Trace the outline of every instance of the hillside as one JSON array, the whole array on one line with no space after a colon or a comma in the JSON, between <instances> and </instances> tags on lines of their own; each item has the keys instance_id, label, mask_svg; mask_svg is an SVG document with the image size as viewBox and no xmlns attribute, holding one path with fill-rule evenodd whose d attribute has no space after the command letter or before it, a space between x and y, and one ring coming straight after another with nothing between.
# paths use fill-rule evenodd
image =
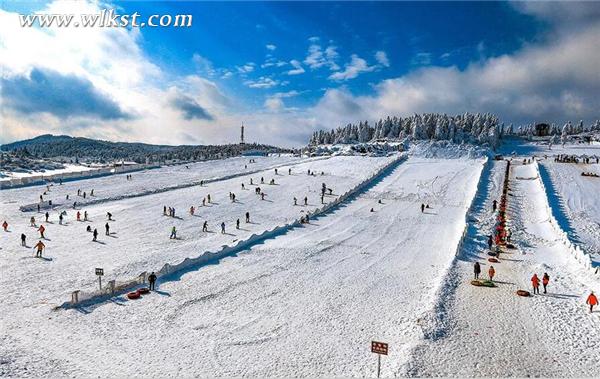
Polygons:
<instances>
[{"instance_id":1,"label":"hillside","mask_svg":"<svg viewBox=\"0 0 600 379\"><path fill-rule=\"evenodd\" d=\"M81 160L109 161L118 160L127 160L142 163L148 158L154 162L160 162L168 160L194 160L218 158L238 155L247 150L259 150L271 152L286 152L290 151L272 146L258 144L200 145L185 145L175 146L138 143L114 142L78 137L73 137L64 135L58 136L47 134L30 139L2 145L0 150L7 152L19 152L38 158L75 158Z\"/></svg>"}]
</instances>

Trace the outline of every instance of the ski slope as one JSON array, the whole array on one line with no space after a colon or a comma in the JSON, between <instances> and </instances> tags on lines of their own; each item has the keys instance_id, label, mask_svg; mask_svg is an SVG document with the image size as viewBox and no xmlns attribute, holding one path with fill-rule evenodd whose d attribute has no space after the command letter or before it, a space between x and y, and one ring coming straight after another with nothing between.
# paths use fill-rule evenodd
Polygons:
<instances>
[{"instance_id":1,"label":"ski slope","mask_svg":"<svg viewBox=\"0 0 600 379\"><path fill-rule=\"evenodd\" d=\"M495 264L497 288L474 287L468 283L473 277L473 263L478 260L482 265L482 276L487 277L488 267L485 240L494 225L491 202L500 197L505 163L495 163L489 174L483 173L490 178L484 194L478 196L473 228L469 234L470 240L453 265L446 280L446 285L427 330L430 337L425 343L414 350L409 375L414 376L428 376L493 377L497 376L590 377L600 376L600 367L596 364L600 353L600 318L597 312L590 316L585 304L585 299L591 290L600 291L600 284L566 250L549 218L546 196L534 165L514 164L511 173L511 195L509 199L509 214L513 239L519 250L504 252L499 263ZM548 293L528 298L519 297L515 293L517 289L531 290L530 278L536 272L540 278L546 271L551 277Z\"/></svg>"},{"instance_id":2,"label":"ski slope","mask_svg":"<svg viewBox=\"0 0 600 379\"><path fill-rule=\"evenodd\" d=\"M540 171L545 183L552 206L558 216L564 229L568 232L573 240L591 254L596 266L600 266L600 178L582 176L581 173L594 173L600 175L600 164L589 164L557 163L550 159L541 161Z\"/></svg>"},{"instance_id":3,"label":"ski slope","mask_svg":"<svg viewBox=\"0 0 600 379\"><path fill-rule=\"evenodd\" d=\"M466 211L473 199L483 160L469 159L446 160L410 158L365 192L306 225L211 264L167 278L159 284L158 291L135 301L117 300L78 310L52 311L44 302L10 300L10 308L4 302L2 312L7 315L0 351L5 363L0 368L10 375L59 375L152 376L158 373L165 376L374 376L376 359L369 350L372 338L390 343L390 356L383 359L382 376L403 374L412 347L422 338L421 321L433 305L440 282L453 259L463 229ZM143 218L161 226L143 231L149 245L132 232L139 228L131 211L142 208L142 203L129 204L133 199L115 202L116 219L127 220L131 236L142 251L153 245L152 254L168 255L166 248L184 255L200 243L205 246L205 237L189 245L182 241L166 241L160 207L164 198L153 202L146 196L145 205L154 204ZM299 175L298 182L292 177L281 177L281 187L287 179L294 184L276 191L266 189L275 199L272 208L249 195L240 195L244 208L261 204L260 208L251 208L261 228L272 219L295 216L299 210L285 204L296 190L306 192L306 175ZM339 157L312 164L325 168L327 176L315 178L317 186L336 172L334 189L341 187L374 166L371 158ZM39 299L36 287L49 285L48 274L38 275L33 271L26 273L34 284L3 281L16 291L24 286ZM121 250L110 259L134 261L136 252L110 246L112 250ZM44 265L44 270L60 262L58 253L55 261L19 263L23 266ZM199 191L195 188L180 190L173 202L187 199L186 191ZM182 236L190 236L198 226L182 226ZM420 210L421 202L431 205L423 215ZM89 249L89 256L99 254ZM193 222L185 215L184 222Z\"/></svg>"}]
</instances>

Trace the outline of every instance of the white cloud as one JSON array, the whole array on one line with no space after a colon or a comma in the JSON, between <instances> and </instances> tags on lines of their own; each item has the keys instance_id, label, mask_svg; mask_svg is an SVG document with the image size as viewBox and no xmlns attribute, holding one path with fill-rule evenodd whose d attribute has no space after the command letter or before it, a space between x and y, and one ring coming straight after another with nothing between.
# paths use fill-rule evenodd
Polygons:
<instances>
[{"instance_id":1,"label":"white cloud","mask_svg":"<svg viewBox=\"0 0 600 379\"><path fill-rule=\"evenodd\" d=\"M276 45L272 44L267 44L265 47L269 50L274 51L277 47Z\"/></svg>"},{"instance_id":2,"label":"white cloud","mask_svg":"<svg viewBox=\"0 0 600 379\"><path fill-rule=\"evenodd\" d=\"M385 67L389 67L391 65L390 64L389 60L385 51L377 51L375 54L375 58L379 64Z\"/></svg>"},{"instance_id":3,"label":"white cloud","mask_svg":"<svg viewBox=\"0 0 600 379\"><path fill-rule=\"evenodd\" d=\"M373 66L369 66L366 61L355 54L353 54L349 63L345 65L345 69L343 71L339 71L332 74L329 77L330 80L342 81L351 79L355 78L360 74L365 72L369 72L373 71L377 67Z\"/></svg>"},{"instance_id":4,"label":"white cloud","mask_svg":"<svg viewBox=\"0 0 600 379\"><path fill-rule=\"evenodd\" d=\"M304 73L305 71L300 62L296 60L292 60L291 62L290 60L290 65L292 65L293 69L288 71L287 72L288 75L296 75Z\"/></svg>"},{"instance_id":5,"label":"white cloud","mask_svg":"<svg viewBox=\"0 0 600 379\"><path fill-rule=\"evenodd\" d=\"M241 66L236 66L236 68L238 72L243 74L252 72L253 71L254 71L256 64L252 62L249 62Z\"/></svg>"},{"instance_id":6,"label":"white cloud","mask_svg":"<svg viewBox=\"0 0 600 379\"><path fill-rule=\"evenodd\" d=\"M323 51L321 46L315 43L314 43L309 46L308 53L307 57L305 58L304 63L312 69L317 69L321 67L326 66L330 68L330 70L335 71L339 69L339 67L335 61L338 57L337 48L338 47L330 45Z\"/></svg>"},{"instance_id":7,"label":"white cloud","mask_svg":"<svg viewBox=\"0 0 600 379\"><path fill-rule=\"evenodd\" d=\"M264 89L272 88L273 87L285 84L282 82L280 82L269 77L261 76L261 77L255 80L247 80L243 83L247 86L251 88Z\"/></svg>"},{"instance_id":8,"label":"white cloud","mask_svg":"<svg viewBox=\"0 0 600 379\"><path fill-rule=\"evenodd\" d=\"M418 66L426 66L430 64L431 64L431 60L432 56L431 53L425 52L420 52L416 54L415 54L411 60L411 65Z\"/></svg>"},{"instance_id":9,"label":"white cloud","mask_svg":"<svg viewBox=\"0 0 600 379\"><path fill-rule=\"evenodd\" d=\"M270 97L266 99L264 104L265 108L266 108L271 111L278 111L282 110L285 106L283 101L281 98L275 97Z\"/></svg>"}]
</instances>

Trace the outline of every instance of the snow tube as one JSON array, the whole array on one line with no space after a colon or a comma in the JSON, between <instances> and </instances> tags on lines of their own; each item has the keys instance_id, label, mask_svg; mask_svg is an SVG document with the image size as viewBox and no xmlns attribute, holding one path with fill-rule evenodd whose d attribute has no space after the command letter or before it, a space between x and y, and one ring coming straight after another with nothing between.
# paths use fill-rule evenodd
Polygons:
<instances>
[{"instance_id":1,"label":"snow tube","mask_svg":"<svg viewBox=\"0 0 600 379\"><path fill-rule=\"evenodd\" d=\"M489 256L495 257L497 254L494 252L491 251L487 253Z\"/></svg>"},{"instance_id":2,"label":"snow tube","mask_svg":"<svg viewBox=\"0 0 600 379\"><path fill-rule=\"evenodd\" d=\"M517 290L517 295L524 297L529 297L531 295L530 292L529 292L525 290Z\"/></svg>"},{"instance_id":3,"label":"snow tube","mask_svg":"<svg viewBox=\"0 0 600 379\"><path fill-rule=\"evenodd\" d=\"M147 287L143 287L139 289L136 292L143 295L143 294L147 294L150 293L150 289Z\"/></svg>"},{"instance_id":4,"label":"snow tube","mask_svg":"<svg viewBox=\"0 0 600 379\"><path fill-rule=\"evenodd\" d=\"M494 263L499 263L500 261L498 259L494 258L488 258L488 261Z\"/></svg>"},{"instance_id":5,"label":"snow tube","mask_svg":"<svg viewBox=\"0 0 600 379\"><path fill-rule=\"evenodd\" d=\"M130 299L137 299L141 297L140 292L139 294L136 290L136 292L131 292L127 294L127 298Z\"/></svg>"},{"instance_id":6,"label":"snow tube","mask_svg":"<svg viewBox=\"0 0 600 379\"><path fill-rule=\"evenodd\" d=\"M471 284L475 286L492 287L495 287L495 285L492 281L488 280L479 279L475 280L473 280L472 279Z\"/></svg>"},{"instance_id":7,"label":"snow tube","mask_svg":"<svg viewBox=\"0 0 600 379\"><path fill-rule=\"evenodd\" d=\"M508 243L507 242L506 247L510 249L515 249L515 245L510 243Z\"/></svg>"}]
</instances>

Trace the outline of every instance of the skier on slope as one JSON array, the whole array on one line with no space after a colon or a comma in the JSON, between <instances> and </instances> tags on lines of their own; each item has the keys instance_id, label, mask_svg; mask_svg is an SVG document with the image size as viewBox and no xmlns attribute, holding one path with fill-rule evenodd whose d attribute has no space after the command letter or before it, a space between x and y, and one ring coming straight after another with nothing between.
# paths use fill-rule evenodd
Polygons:
<instances>
[{"instance_id":1,"label":"skier on slope","mask_svg":"<svg viewBox=\"0 0 600 379\"><path fill-rule=\"evenodd\" d=\"M176 228L174 225L171 230L170 237L168 238L172 239L176 239L177 238L176 233Z\"/></svg>"},{"instance_id":2,"label":"skier on slope","mask_svg":"<svg viewBox=\"0 0 600 379\"><path fill-rule=\"evenodd\" d=\"M540 281L538 276L537 275L535 273L531 279L533 289L533 293L536 294L540 294L539 291L539 287Z\"/></svg>"},{"instance_id":3,"label":"skier on slope","mask_svg":"<svg viewBox=\"0 0 600 379\"><path fill-rule=\"evenodd\" d=\"M47 223L49 218L49 214L47 211L45 214L45 220Z\"/></svg>"},{"instance_id":4,"label":"skier on slope","mask_svg":"<svg viewBox=\"0 0 600 379\"><path fill-rule=\"evenodd\" d=\"M105 225L105 233L108 237L110 234L110 226L108 222Z\"/></svg>"},{"instance_id":5,"label":"skier on slope","mask_svg":"<svg viewBox=\"0 0 600 379\"><path fill-rule=\"evenodd\" d=\"M550 278L548 274L546 273L545 272L542 279L542 283L545 295L547 292L547 286L549 283Z\"/></svg>"},{"instance_id":6,"label":"skier on slope","mask_svg":"<svg viewBox=\"0 0 600 379\"><path fill-rule=\"evenodd\" d=\"M304 199L304 204L305 206L309 204L307 203L308 201L307 197L306 196Z\"/></svg>"},{"instance_id":7,"label":"skier on slope","mask_svg":"<svg viewBox=\"0 0 600 379\"><path fill-rule=\"evenodd\" d=\"M223 221L221 224L221 233L224 234L225 234L225 224Z\"/></svg>"},{"instance_id":8,"label":"skier on slope","mask_svg":"<svg viewBox=\"0 0 600 379\"><path fill-rule=\"evenodd\" d=\"M30 226L32 227L36 227L35 219L36 218L32 216L30 219Z\"/></svg>"},{"instance_id":9,"label":"skier on slope","mask_svg":"<svg viewBox=\"0 0 600 379\"><path fill-rule=\"evenodd\" d=\"M190 215L192 215L193 217L195 210L194 206L191 206L190 209Z\"/></svg>"},{"instance_id":10,"label":"skier on slope","mask_svg":"<svg viewBox=\"0 0 600 379\"><path fill-rule=\"evenodd\" d=\"M492 236L491 234L488 238L488 242L487 240L488 245L488 249L491 250L492 250L493 240Z\"/></svg>"},{"instance_id":11,"label":"skier on slope","mask_svg":"<svg viewBox=\"0 0 600 379\"><path fill-rule=\"evenodd\" d=\"M598 300L596 296L592 290L586 301L586 305L587 303L590 307L590 313L594 312L593 311L593 307L598 304Z\"/></svg>"},{"instance_id":12,"label":"skier on slope","mask_svg":"<svg viewBox=\"0 0 600 379\"><path fill-rule=\"evenodd\" d=\"M40 240L34 247L35 250L36 248L36 257L42 258L42 253L45 248L45 244Z\"/></svg>"},{"instance_id":13,"label":"skier on slope","mask_svg":"<svg viewBox=\"0 0 600 379\"><path fill-rule=\"evenodd\" d=\"M84 211L84 221L87 221L88 219L88 215L87 211Z\"/></svg>"},{"instance_id":14,"label":"skier on slope","mask_svg":"<svg viewBox=\"0 0 600 379\"><path fill-rule=\"evenodd\" d=\"M26 248L26 236L23 232L21 235L21 246L25 246Z\"/></svg>"},{"instance_id":15,"label":"skier on slope","mask_svg":"<svg viewBox=\"0 0 600 379\"><path fill-rule=\"evenodd\" d=\"M490 266L490 267L488 271L490 281L493 281L493 278L495 274L495 270L493 266Z\"/></svg>"},{"instance_id":16,"label":"skier on slope","mask_svg":"<svg viewBox=\"0 0 600 379\"><path fill-rule=\"evenodd\" d=\"M236 221L236 229L238 229L239 231L240 226L240 222L239 217Z\"/></svg>"},{"instance_id":17,"label":"skier on slope","mask_svg":"<svg viewBox=\"0 0 600 379\"><path fill-rule=\"evenodd\" d=\"M421 206L421 212L424 213L425 208L425 204L422 203Z\"/></svg>"},{"instance_id":18,"label":"skier on slope","mask_svg":"<svg viewBox=\"0 0 600 379\"><path fill-rule=\"evenodd\" d=\"M45 230L45 227L42 225L41 224L39 228L38 229L38 230L40 234L41 238L45 238L44 234Z\"/></svg>"},{"instance_id":19,"label":"skier on slope","mask_svg":"<svg viewBox=\"0 0 600 379\"><path fill-rule=\"evenodd\" d=\"M107 212L107 217L109 221L112 221L112 214L109 212Z\"/></svg>"},{"instance_id":20,"label":"skier on slope","mask_svg":"<svg viewBox=\"0 0 600 379\"><path fill-rule=\"evenodd\" d=\"M204 232L208 232L208 225L207 221L204 221L203 226L203 227L202 231Z\"/></svg>"},{"instance_id":21,"label":"skier on slope","mask_svg":"<svg viewBox=\"0 0 600 379\"><path fill-rule=\"evenodd\" d=\"M492 206L494 212L496 211L497 207L497 202L498 201L494 200Z\"/></svg>"},{"instance_id":22,"label":"skier on slope","mask_svg":"<svg viewBox=\"0 0 600 379\"><path fill-rule=\"evenodd\" d=\"M5 220L2 224L2 226L5 232L9 231L8 230L8 227L9 225L7 221Z\"/></svg>"},{"instance_id":23,"label":"skier on slope","mask_svg":"<svg viewBox=\"0 0 600 379\"><path fill-rule=\"evenodd\" d=\"M150 290L155 290L155 283L157 279L156 273L152 272L151 273L148 277L149 287Z\"/></svg>"},{"instance_id":24,"label":"skier on slope","mask_svg":"<svg viewBox=\"0 0 600 379\"><path fill-rule=\"evenodd\" d=\"M63 215L61 212L59 215L59 224L62 225L63 219Z\"/></svg>"},{"instance_id":25,"label":"skier on slope","mask_svg":"<svg viewBox=\"0 0 600 379\"><path fill-rule=\"evenodd\" d=\"M79 210L76 215L76 217L77 221L81 221L81 213Z\"/></svg>"},{"instance_id":26,"label":"skier on slope","mask_svg":"<svg viewBox=\"0 0 600 379\"><path fill-rule=\"evenodd\" d=\"M481 268L479 262L475 262L474 267L474 279L479 279L479 275L481 272Z\"/></svg>"},{"instance_id":27,"label":"skier on slope","mask_svg":"<svg viewBox=\"0 0 600 379\"><path fill-rule=\"evenodd\" d=\"M93 231L93 240L94 242L97 241L98 232L96 228Z\"/></svg>"},{"instance_id":28,"label":"skier on slope","mask_svg":"<svg viewBox=\"0 0 600 379\"><path fill-rule=\"evenodd\" d=\"M246 212L245 217L245 221L246 223L250 223L250 213L248 212Z\"/></svg>"}]
</instances>

